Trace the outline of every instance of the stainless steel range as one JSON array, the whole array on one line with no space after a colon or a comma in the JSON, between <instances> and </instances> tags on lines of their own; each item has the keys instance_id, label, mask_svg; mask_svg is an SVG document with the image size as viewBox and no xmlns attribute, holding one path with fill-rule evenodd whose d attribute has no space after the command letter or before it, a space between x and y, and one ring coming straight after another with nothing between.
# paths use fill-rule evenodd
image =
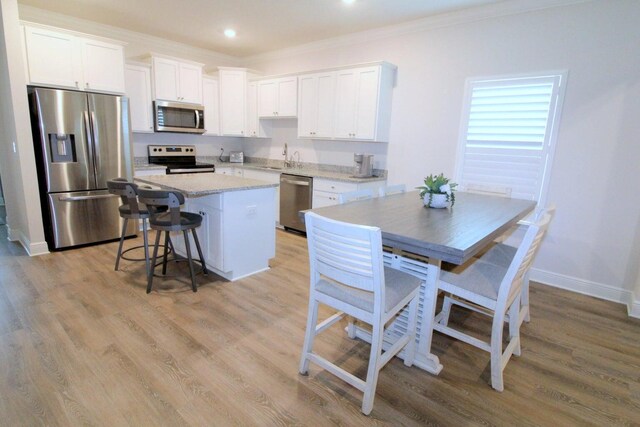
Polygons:
<instances>
[{"instance_id":1,"label":"stainless steel range","mask_svg":"<svg viewBox=\"0 0 640 427\"><path fill-rule=\"evenodd\" d=\"M196 157L196 149L194 145L178 145L172 146L160 145L148 145L148 160L150 164L162 165L167 167L167 174L202 173L211 173L215 172L215 165L207 163L197 162Z\"/></svg>"}]
</instances>

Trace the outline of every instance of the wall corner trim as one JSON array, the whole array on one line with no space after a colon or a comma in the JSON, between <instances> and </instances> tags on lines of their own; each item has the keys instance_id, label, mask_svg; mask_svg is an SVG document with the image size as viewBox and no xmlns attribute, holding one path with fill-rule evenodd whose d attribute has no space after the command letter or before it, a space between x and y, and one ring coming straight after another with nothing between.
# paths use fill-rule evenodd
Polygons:
<instances>
[{"instance_id":1,"label":"wall corner trim","mask_svg":"<svg viewBox=\"0 0 640 427\"><path fill-rule=\"evenodd\" d=\"M628 311L628 316L636 318L640 318L640 295L634 294L632 292L627 305Z\"/></svg>"}]
</instances>

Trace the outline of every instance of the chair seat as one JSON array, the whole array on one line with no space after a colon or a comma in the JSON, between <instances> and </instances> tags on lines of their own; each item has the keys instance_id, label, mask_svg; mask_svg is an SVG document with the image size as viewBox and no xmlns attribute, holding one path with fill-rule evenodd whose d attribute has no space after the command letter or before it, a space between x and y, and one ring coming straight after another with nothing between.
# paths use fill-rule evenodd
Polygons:
<instances>
[{"instance_id":1,"label":"chair seat","mask_svg":"<svg viewBox=\"0 0 640 427\"><path fill-rule=\"evenodd\" d=\"M456 266L448 270L441 270L440 277L440 281L447 283L468 291L473 294L479 295L493 301L497 300L499 288L503 278L506 274L508 267L505 267L487 262L482 259L472 259L464 264ZM444 289L444 286L440 288Z\"/></svg>"},{"instance_id":2,"label":"chair seat","mask_svg":"<svg viewBox=\"0 0 640 427\"><path fill-rule=\"evenodd\" d=\"M422 280L410 274L390 268L385 267L384 271L385 279L385 311L388 311L396 306L422 283ZM374 302L373 299L373 293L351 287L327 280L321 279L316 286L316 290L331 297L345 302L368 312L373 313Z\"/></svg>"},{"instance_id":3,"label":"chair seat","mask_svg":"<svg viewBox=\"0 0 640 427\"><path fill-rule=\"evenodd\" d=\"M478 258L484 262L490 263L504 268L508 268L512 261L517 251L517 248L507 244L499 243L494 245L481 255Z\"/></svg>"},{"instance_id":4,"label":"chair seat","mask_svg":"<svg viewBox=\"0 0 640 427\"><path fill-rule=\"evenodd\" d=\"M202 216L198 214L194 213L186 212L180 212L180 224L178 228L177 228L171 224L171 212L165 212L152 216L149 220L149 222L152 227L172 228L172 227L180 230L184 230L199 227L202 222Z\"/></svg>"}]
</instances>

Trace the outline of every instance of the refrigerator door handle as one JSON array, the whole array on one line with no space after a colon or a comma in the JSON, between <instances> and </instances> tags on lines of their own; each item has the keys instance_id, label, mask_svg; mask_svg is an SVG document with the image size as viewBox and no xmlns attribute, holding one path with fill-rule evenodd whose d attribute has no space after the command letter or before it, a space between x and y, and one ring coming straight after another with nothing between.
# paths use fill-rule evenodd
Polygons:
<instances>
[{"instance_id":1,"label":"refrigerator door handle","mask_svg":"<svg viewBox=\"0 0 640 427\"><path fill-rule=\"evenodd\" d=\"M112 194L103 194L101 195L97 195L79 196L59 197L58 200L62 202L87 201L85 200L103 199L108 198L119 197L119 196Z\"/></svg>"},{"instance_id":2,"label":"refrigerator door handle","mask_svg":"<svg viewBox=\"0 0 640 427\"><path fill-rule=\"evenodd\" d=\"M89 112L85 110L83 113L84 122L85 126L85 133L87 144L88 155L91 160L91 164L93 167L92 174L93 172L93 183L94 189L97 185L95 176L96 172L96 166L95 149L93 133L89 116Z\"/></svg>"}]
</instances>

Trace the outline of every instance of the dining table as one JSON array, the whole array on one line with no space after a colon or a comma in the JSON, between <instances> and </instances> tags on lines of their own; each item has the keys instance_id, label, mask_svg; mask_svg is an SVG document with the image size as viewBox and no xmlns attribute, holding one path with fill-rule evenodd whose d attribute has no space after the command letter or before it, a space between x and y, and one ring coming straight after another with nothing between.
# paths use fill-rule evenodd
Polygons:
<instances>
[{"instance_id":1,"label":"dining table","mask_svg":"<svg viewBox=\"0 0 640 427\"><path fill-rule=\"evenodd\" d=\"M379 227L381 231L385 265L405 271L422 279L416 337L417 343L414 365L436 375L443 369L439 358L431 352L433 328L438 291L437 281L443 262L459 265L468 261L535 209L535 201L461 192L456 192L453 206L440 209L425 207L417 191L413 191L303 211L301 215L309 211L334 220L363 225ZM406 310L387 326L384 338L384 347L388 348L406 331L407 319ZM370 332L358 327L356 336L370 342ZM405 356L401 351L399 357Z\"/></svg>"}]
</instances>

